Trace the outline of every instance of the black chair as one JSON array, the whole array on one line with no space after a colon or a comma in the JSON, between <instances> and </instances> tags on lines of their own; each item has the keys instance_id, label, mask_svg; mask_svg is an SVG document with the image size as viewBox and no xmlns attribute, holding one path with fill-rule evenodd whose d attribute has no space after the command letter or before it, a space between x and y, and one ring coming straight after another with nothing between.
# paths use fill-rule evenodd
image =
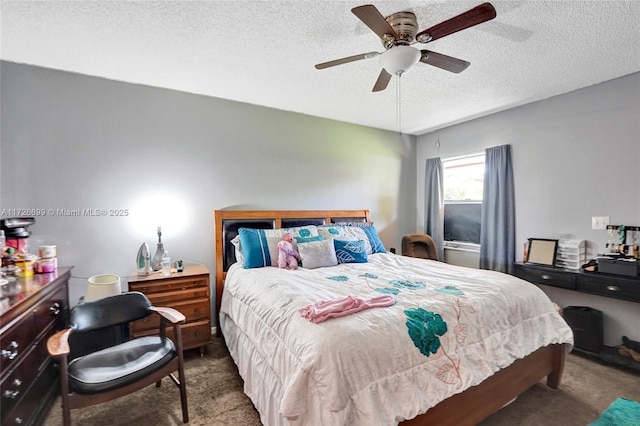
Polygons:
<instances>
[{"instance_id":1,"label":"black chair","mask_svg":"<svg viewBox=\"0 0 640 426\"><path fill-rule=\"evenodd\" d=\"M59 362L63 419L64 426L70 425L70 410L102 403L137 391L155 382L158 388L161 383L161 379L168 376L180 390L183 422L189 423L182 343L181 325L185 320L185 316L173 308L153 306L144 294L137 292L128 292L75 306L70 312L69 327L56 333L48 339L47 348L50 355ZM128 323L151 315L160 315L160 335L135 338L68 361L68 357L71 352L69 337L73 332L85 332ZM167 336L165 328L168 323L173 329L173 341ZM178 379L173 373L178 371Z\"/></svg>"},{"instance_id":2,"label":"black chair","mask_svg":"<svg viewBox=\"0 0 640 426\"><path fill-rule=\"evenodd\" d=\"M439 260L435 243L430 235L426 234L409 234L402 237L402 255L407 256L426 259Z\"/></svg>"}]
</instances>

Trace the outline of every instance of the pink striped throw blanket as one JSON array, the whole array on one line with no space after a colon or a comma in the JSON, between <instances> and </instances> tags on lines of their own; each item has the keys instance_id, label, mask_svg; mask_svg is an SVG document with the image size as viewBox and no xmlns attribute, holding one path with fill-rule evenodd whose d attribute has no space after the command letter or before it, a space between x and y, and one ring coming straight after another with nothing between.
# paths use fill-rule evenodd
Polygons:
<instances>
[{"instance_id":1,"label":"pink striped throw blanket","mask_svg":"<svg viewBox=\"0 0 640 426\"><path fill-rule=\"evenodd\" d=\"M326 320L332 318L345 316L366 309L376 307L384 307L394 305L395 299L389 295L378 296L368 299L364 299L349 295L344 297L336 299L317 302L300 309L299 311L302 316L313 323L318 323Z\"/></svg>"}]
</instances>

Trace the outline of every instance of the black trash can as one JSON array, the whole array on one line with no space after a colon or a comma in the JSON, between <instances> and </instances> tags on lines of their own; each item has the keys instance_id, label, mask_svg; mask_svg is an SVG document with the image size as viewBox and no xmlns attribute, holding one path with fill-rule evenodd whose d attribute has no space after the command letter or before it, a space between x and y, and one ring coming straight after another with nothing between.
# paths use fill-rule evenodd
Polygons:
<instances>
[{"instance_id":1,"label":"black trash can","mask_svg":"<svg viewBox=\"0 0 640 426\"><path fill-rule=\"evenodd\" d=\"M596 353L601 351L603 347L603 317L601 311L589 307L581 306L568 306L563 309L563 314L566 321L574 332L574 344L575 348Z\"/></svg>"}]
</instances>

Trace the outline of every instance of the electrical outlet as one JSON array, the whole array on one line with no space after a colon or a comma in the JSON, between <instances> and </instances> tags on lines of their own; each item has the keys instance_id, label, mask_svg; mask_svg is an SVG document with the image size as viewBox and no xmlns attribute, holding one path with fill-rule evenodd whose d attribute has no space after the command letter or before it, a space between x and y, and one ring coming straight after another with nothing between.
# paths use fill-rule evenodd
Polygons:
<instances>
[{"instance_id":1,"label":"electrical outlet","mask_svg":"<svg viewBox=\"0 0 640 426\"><path fill-rule=\"evenodd\" d=\"M592 229L595 230L605 230L607 226L610 222L610 218L608 216L604 216L598 217L594 216L593 218L592 216Z\"/></svg>"}]
</instances>

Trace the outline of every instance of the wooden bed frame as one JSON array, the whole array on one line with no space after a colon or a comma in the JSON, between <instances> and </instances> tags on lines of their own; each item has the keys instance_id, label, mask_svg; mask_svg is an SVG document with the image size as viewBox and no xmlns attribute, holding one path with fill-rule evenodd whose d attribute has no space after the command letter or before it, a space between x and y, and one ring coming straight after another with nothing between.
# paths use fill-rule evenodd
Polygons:
<instances>
[{"instance_id":1,"label":"wooden bed frame","mask_svg":"<svg viewBox=\"0 0 640 426\"><path fill-rule=\"evenodd\" d=\"M539 349L526 357L499 371L479 385L470 388L441 402L423 414L401 423L403 426L452 425L475 425L497 411L532 386L546 377L547 386L558 389L563 371L566 351L563 344L554 344ZM305 224L326 224L353 221L370 221L369 210L216 210L214 214L215 224L215 265L217 336L221 336L219 320L220 305L226 272L225 257L231 249L229 242L233 236L233 230L226 225L230 223L236 227L242 224L248 227L257 222L258 227L274 229Z\"/></svg>"}]
</instances>

